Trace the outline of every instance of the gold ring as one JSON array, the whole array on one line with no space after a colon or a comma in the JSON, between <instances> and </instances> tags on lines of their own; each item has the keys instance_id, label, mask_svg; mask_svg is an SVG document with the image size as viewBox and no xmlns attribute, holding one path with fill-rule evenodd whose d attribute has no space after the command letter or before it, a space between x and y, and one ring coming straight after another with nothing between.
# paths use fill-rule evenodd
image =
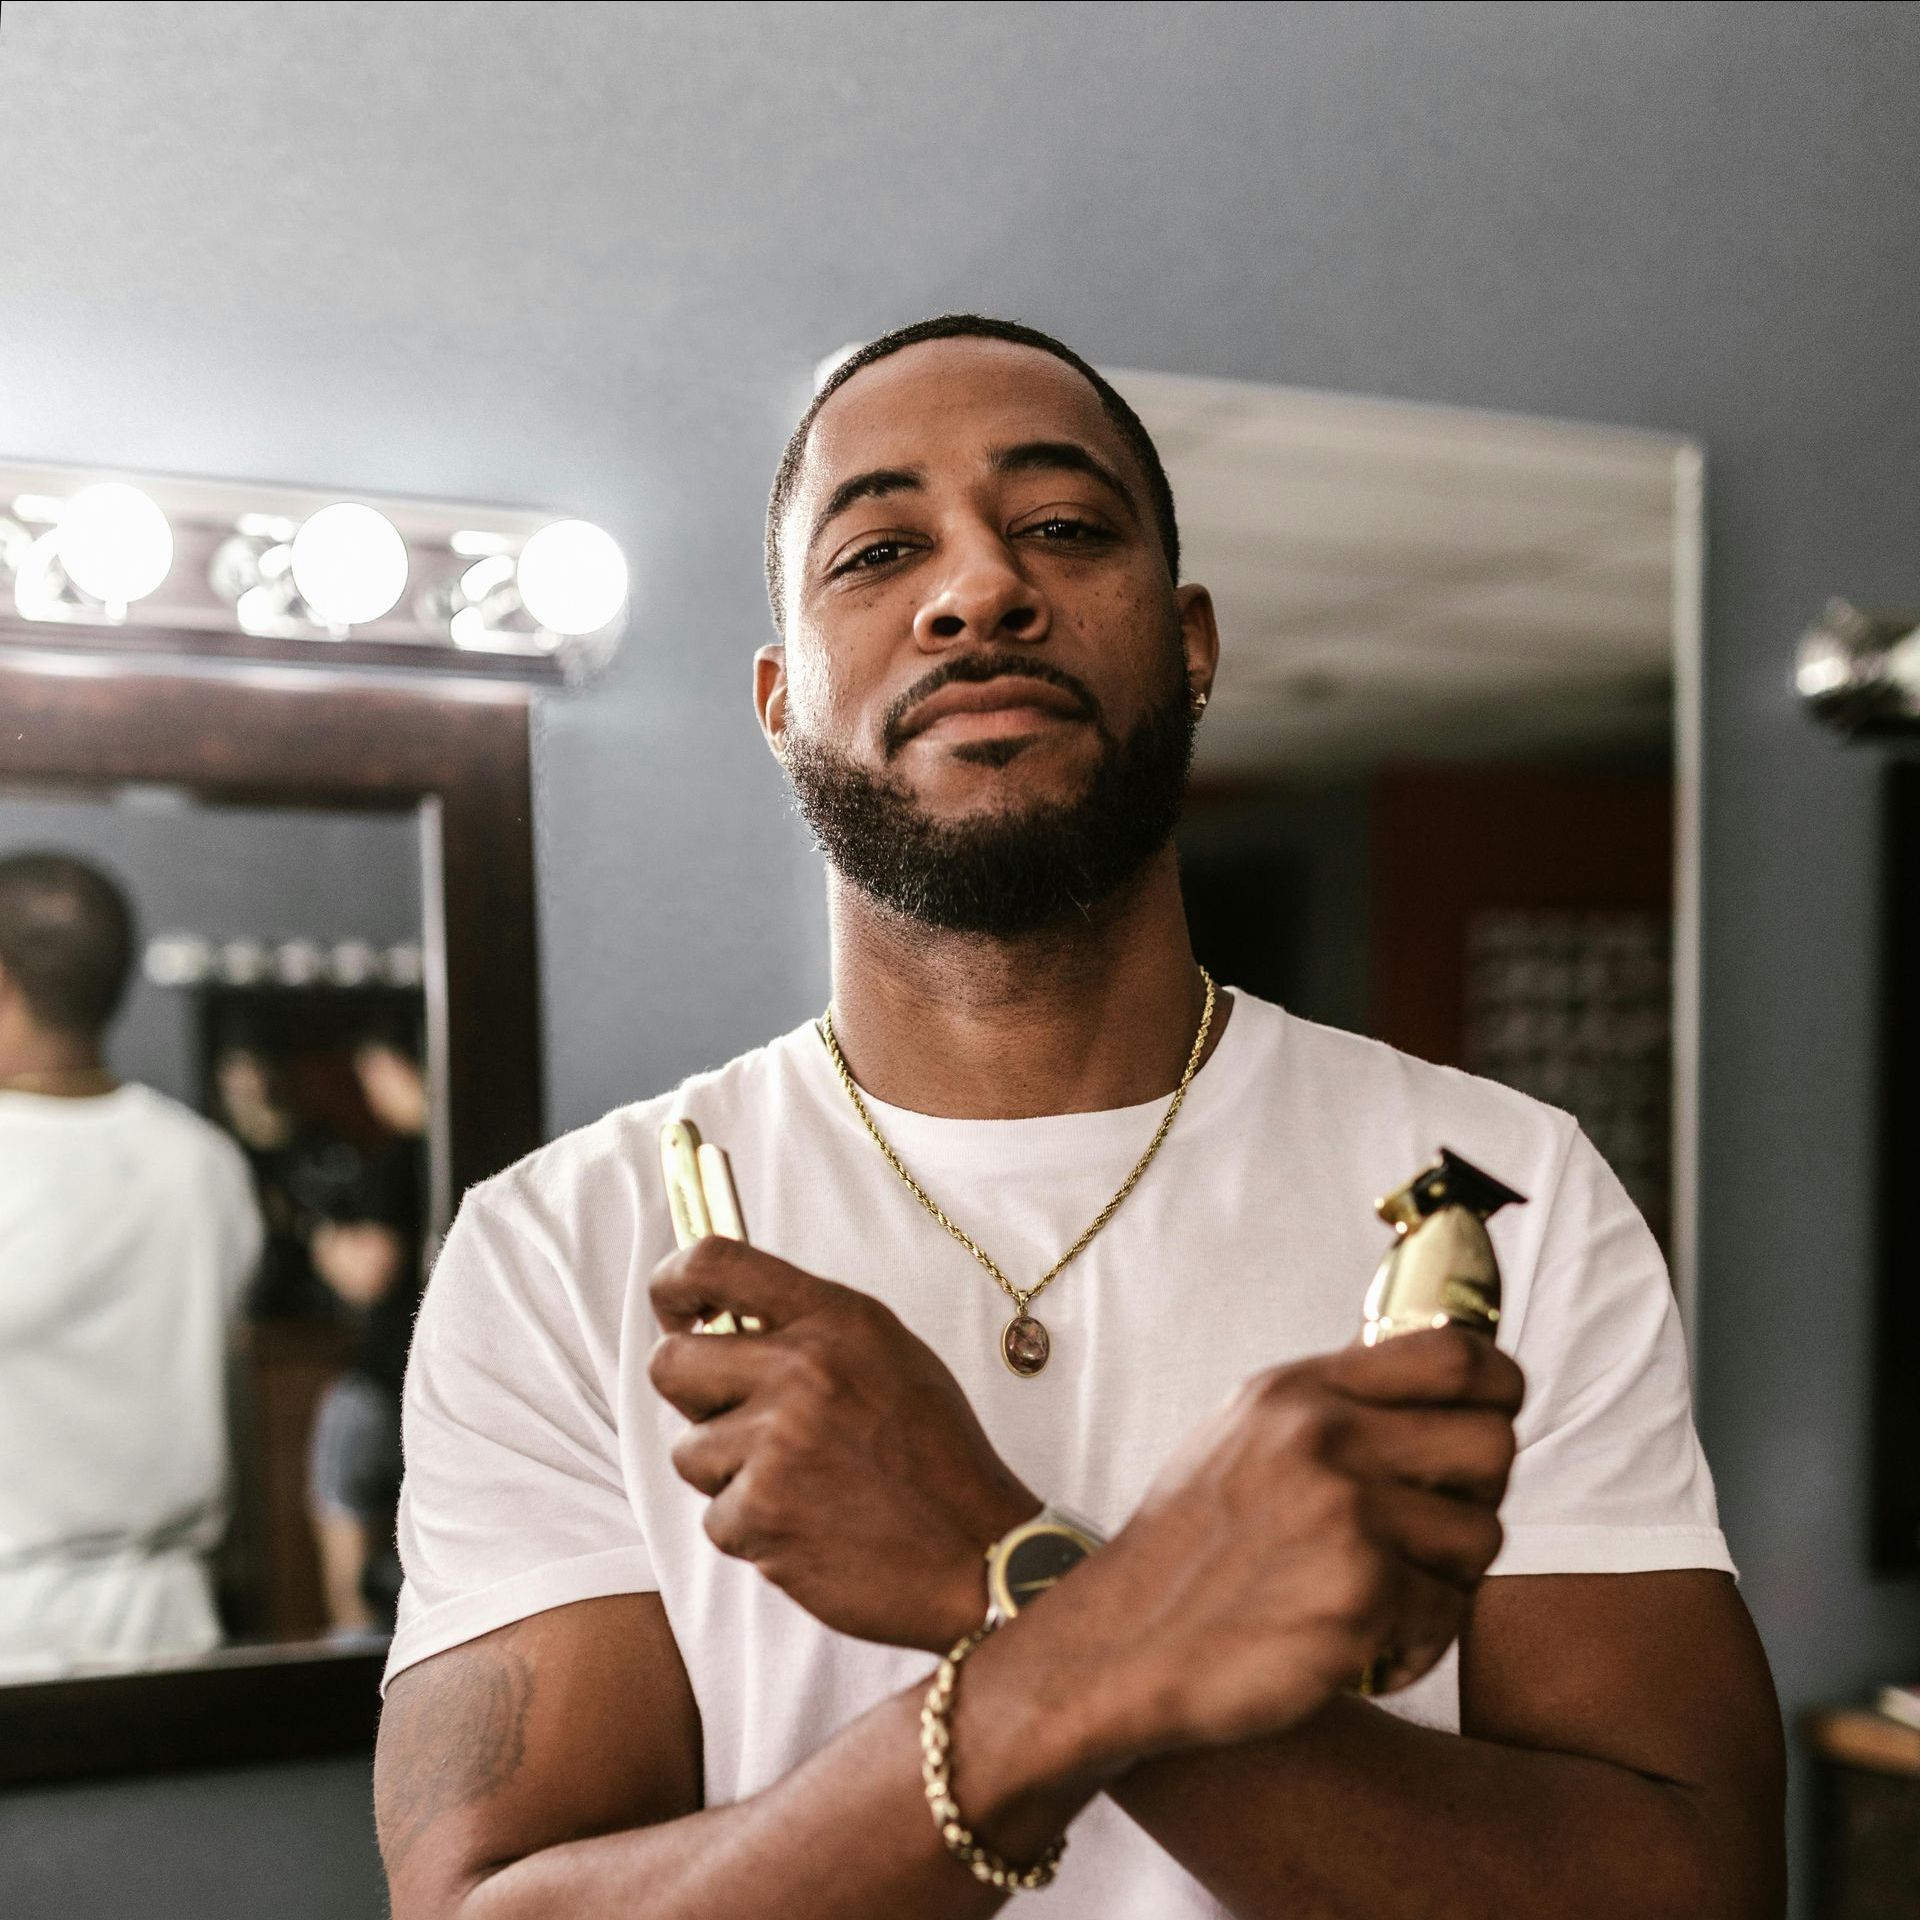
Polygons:
<instances>
[{"instance_id":1,"label":"gold ring","mask_svg":"<svg viewBox=\"0 0 1920 1920\"><path fill-rule=\"evenodd\" d=\"M1389 1651L1384 1651L1368 1662L1346 1691L1357 1697L1373 1697L1386 1691L1386 1684L1397 1656Z\"/></svg>"}]
</instances>

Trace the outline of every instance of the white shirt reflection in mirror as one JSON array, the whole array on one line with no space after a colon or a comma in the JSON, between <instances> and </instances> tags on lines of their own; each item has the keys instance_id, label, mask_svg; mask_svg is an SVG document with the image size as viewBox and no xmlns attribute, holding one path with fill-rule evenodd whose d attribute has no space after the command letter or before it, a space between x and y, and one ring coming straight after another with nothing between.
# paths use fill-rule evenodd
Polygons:
<instances>
[{"instance_id":1,"label":"white shirt reflection in mirror","mask_svg":"<svg viewBox=\"0 0 1920 1920\"><path fill-rule=\"evenodd\" d=\"M420 1284L427 1107L422 1055L417 848L411 819L194 806L185 796L133 790L86 796L0 794L0 1683L191 1660L233 1643L385 1637L400 1581L391 1538L399 1487L399 1379ZM240 934L246 915L282 924L298 906L344 937ZM210 936L168 933L141 944L136 927L150 909L215 928Z\"/></svg>"}]
</instances>

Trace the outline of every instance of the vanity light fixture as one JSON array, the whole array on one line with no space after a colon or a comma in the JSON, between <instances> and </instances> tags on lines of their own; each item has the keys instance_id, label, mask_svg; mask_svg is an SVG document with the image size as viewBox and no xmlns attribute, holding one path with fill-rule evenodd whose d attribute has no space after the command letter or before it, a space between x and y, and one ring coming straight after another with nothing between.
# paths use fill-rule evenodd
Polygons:
<instances>
[{"instance_id":1,"label":"vanity light fixture","mask_svg":"<svg viewBox=\"0 0 1920 1920\"><path fill-rule=\"evenodd\" d=\"M627 568L617 544L602 529L579 519L552 522L533 535L520 555L514 576L521 603L539 628L566 638L595 632L616 617L627 602Z\"/></svg>"},{"instance_id":2,"label":"vanity light fixture","mask_svg":"<svg viewBox=\"0 0 1920 1920\"><path fill-rule=\"evenodd\" d=\"M166 516L146 492L123 482L107 481L86 485L67 496L25 490L12 493L11 514L0 519L0 567L12 575L15 602L23 617L63 623L121 625L131 604L153 593L169 575L174 557L173 533Z\"/></svg>"},{"instance_id":3,"label":"vanity light fixture","mask_svg":"<svg viewBox=\"0 0 1920 1920\"><path fill-rule=\"evenodd\" d=\"M463 530L454 537L453 550L474 558L441 597L449 632L456 646L482 652L527 647L546 653L593 642L593 636L617 630L624 618L629 586L626 562L617 544L600 528L581 520L558 520L537 529L516 555L478 530Z\"/></svg>"},{"instance_id":4,"label":"vanity light fixture","mask_svg":"<svg viewBox=\"0 0 1920 1920\"><path fill-rule=\"evenodd\" d=\"M164 988L191 988L213 985L312 988L421 987L424 976L424 954L419 942L406 941L383 946L359 937L326 941L310 936L213 936L179 929L149 938L142 954L142 972L149 983Z\"/></svg>"},{"instance_id":5,"label":"vanity light fixture","mask_svg":"<svg viewBox=\"0 0 1920 1920\"><path fill-rule=\"evenodd\" d=\"M392 609L404 592L408 575L408 554L405 542L384 513L358 502L340 501L320 509L301 524L288 547L288 572L299 596L320 620L340 631L377 620Z\"/></svg>"},{"instance_id":6,"label":"vanity light fixture","mask_svg":"<svg viewBox=\"0 0 1920 1920\"><path fill-rule=\"evenodd\" d=\"M463 672L543 681L584 679L608 661L625 631L629 592L627 562L610 534L583 520L551 513L176 478L144 477L0 464L0 646L26 646Z\"/></svg>"},{"instance_id":7,"label":"vanity light fixture","mask_svg":"<svg viewBox=\"0 0 1920 1920\"><path fill-rule=\"evenodd\" d=\"M103 605L124 608L156 591L171 570L174 554L173 534L163 510L141 489L122 482L102 482L84 488L69 501L52 531L53 549L72 584Z\"/></svg>"}]
</instances>

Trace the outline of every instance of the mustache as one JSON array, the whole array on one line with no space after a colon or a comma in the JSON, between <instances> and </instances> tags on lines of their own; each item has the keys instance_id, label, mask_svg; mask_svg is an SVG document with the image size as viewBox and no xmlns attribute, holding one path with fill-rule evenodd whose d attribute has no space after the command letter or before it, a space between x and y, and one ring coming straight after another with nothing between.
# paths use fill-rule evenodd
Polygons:
<instances>
[{"instance_id":1,"label":"mustache","mask_svg":"<svg viewBox=\"0 0 1920 1920\"><path fill-rule=\"evenodd\" d=\"M1081 679L1045 659L1005 649L974 651L954 656L921 677L891 703L882 719L882 738L886 757L891 759L905 743L902 730L913 709L950 683L983 683L996 678L1014 676L1043 682L1069 694L1080 705L1080 717L1091 722L1104 739L1108 734L1101 703Z\"/></svg>"}]
</instances>

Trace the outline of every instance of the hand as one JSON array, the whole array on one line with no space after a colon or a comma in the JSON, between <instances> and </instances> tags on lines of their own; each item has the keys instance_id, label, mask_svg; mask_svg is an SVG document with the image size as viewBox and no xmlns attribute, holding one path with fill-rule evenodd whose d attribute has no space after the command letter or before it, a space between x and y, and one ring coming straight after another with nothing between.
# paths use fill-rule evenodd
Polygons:
<instances>
[{"instance_id":1,"label":"hand","mask_svg":"<svg viewBox=\"0 0 1920 1920\"><path fill-rule=\"evenodd\" d=\"M883 1303L738 1242L711 1236L668 1258L655 1270L650 1297L665 1333L649 1359L655 1389L695 1423L672 1449L676 1471L711 1500L704 1527L719 1550L747 1560L826 1625L863 1639L943 1652L985 1616L985 1548L1041 1505L997 1456L951 1372ZM749 1335L695 1335L692 1323L723 1308L759 1315L767 1331Z\"/></svg>"},{"instance_id":2,"label":"hand","mask_svg":"<svg viewBox=\"0 0 1920 1920\"><path fill-rule=\"evenodd\" d=\"M1434 1666L1457 1636L1474 1589L1501 1545L1498 1512L1514 1454L1513 1418L1524 1395L1521 1370L1481 1336L1452 1328L1324 1356L1258 1375L1178 1453L1116 1541L1062 1584L1084 1616L1081 1635L1110 1646L1108 1695L1128 1724L1114 1736L1131 1743L1132 1756L1272 1735L1304 1720L1384 1655L1388 1690L1409 1684Z\"/></svg>"},{"instance_id":3,"label":"hand","mask_svg":"<svg viewBox=\"0 0 1920 1920\"><path fill-rule=\"evenodd\" d=\"M371 1308L391 1290L404 1265L406 1245L396 1228L377 1222L323 1222L314 1228L308 1245L313 1265L330 1288L350 1306Z\"/></svg>"}]
</instances>

